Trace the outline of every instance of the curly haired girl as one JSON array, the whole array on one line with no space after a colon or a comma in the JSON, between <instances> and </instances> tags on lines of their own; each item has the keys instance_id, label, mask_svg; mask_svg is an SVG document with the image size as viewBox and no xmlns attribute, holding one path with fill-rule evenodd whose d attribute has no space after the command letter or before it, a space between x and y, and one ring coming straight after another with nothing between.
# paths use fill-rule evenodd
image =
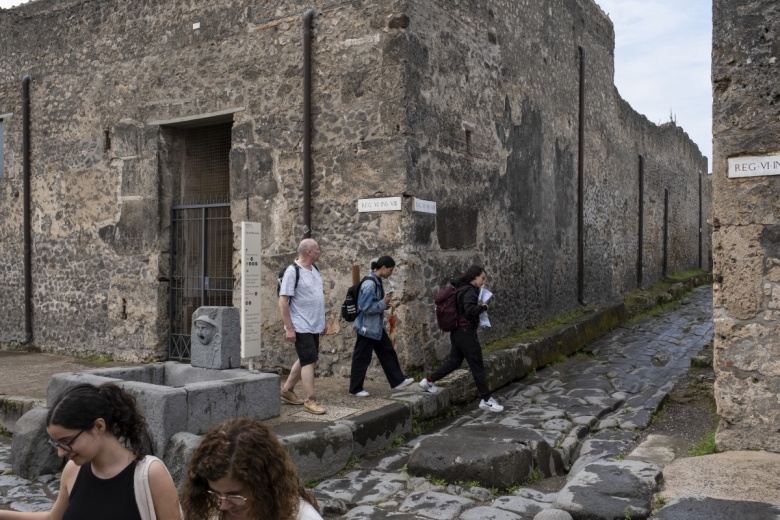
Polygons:
<instances>
[{"instance_id":1,"label":"curly haired girl","mask_svg":"<svg viewBox=\"0 0 780 520\"><path fill-rule=\"evenodd\" d=\"M258 420L247 418L234 418L226 421L215 427L205 435L190 460L187 472L183 499L185 516L189 520L231 520L235 519L294 520L323 520L317 511L317 502L313 494L303 485L293 461L274 433Z\"/></svg>"}]
</instances>

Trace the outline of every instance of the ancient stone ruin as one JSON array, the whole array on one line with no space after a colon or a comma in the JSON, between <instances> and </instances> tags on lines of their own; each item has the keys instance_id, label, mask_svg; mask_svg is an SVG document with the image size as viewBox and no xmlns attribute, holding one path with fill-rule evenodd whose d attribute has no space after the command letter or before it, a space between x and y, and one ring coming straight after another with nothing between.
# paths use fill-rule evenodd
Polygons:
<instances>
[{"instance_id":1,"label":"ancient stone ruin","mask_svg":"<svg viewBox=\"0 0 780 520\"><path fill-rule=\"evenodd\" d=\"M278 416L280 412L280 388L278 375L233 368L239 359L240 326L237 308L206 307L196 310L193 316L193 365L174 362L162 362L130 367L109 368L57 374L50 380L47 390L47 405L51 406L58 396L74 386L84 383L98 385L108 382L115 383L134 395L148 423L153 455L164 457L170 441L174 434L181 432L202 435L212 427L231 417L247 416L265 419ZM46 444L45 418L48 408L36 408L21 417L14 431L12 450L14 472L26 478L57 471L63 462ZM194 366L196 358L201 366Z\"/></svg>"}]
</instances>

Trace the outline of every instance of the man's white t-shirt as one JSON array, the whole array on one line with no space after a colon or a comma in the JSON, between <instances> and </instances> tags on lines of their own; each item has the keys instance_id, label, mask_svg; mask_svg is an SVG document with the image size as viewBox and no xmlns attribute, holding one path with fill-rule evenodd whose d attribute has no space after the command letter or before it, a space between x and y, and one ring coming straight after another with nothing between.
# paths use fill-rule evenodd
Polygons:
<instances>
[{"instance_id":1,"label":"man's white t-shirt","mask_svg":"<svg viewBox=\"0 0 780 520\"><path fill-rule=\"evenodd\" d=\"M280 296L290 296L289 305L290 315L294 330L299 333L313 333L320 334L325 330L326 322L323 283L318 270L313 267L309 270L299 265L299 277L297 288L295 287L296 271L292 265L286 269L279 291Z\"/></svg>"}]
</instances>

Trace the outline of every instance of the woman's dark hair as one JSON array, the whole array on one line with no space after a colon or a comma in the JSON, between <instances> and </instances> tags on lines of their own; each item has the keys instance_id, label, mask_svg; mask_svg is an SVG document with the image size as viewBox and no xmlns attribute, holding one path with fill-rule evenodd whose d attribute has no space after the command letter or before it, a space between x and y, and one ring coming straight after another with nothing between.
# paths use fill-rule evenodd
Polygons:
<instances>
[{"instance_id":1,"label":"woman's dark hair","mask_svg":"<svg viewBox=\"0 0 780 520\"><path fill-rule=\"evenodd\" d=\"M463 282L470 283L486 271L480 266L473 265L467 269L458 279Z\"/></svg>"},{"instance_id":2,"label":"woman's dark hair","mask_svg":"<svg viewBox=\"0 0 780 520\"><path fill-rule=\"evenodd\" d=\"M226 421L210 430L203 438L190 459L187 471L182 503L187 520L208 520L219 512L219 501L206 491L210 489L208 482L228 477L244 485L248 492L245 517L268 520L291 520L295 518L300 506L299 499L304 499L317 509L318 505L312 492L306 488L300 478L296 467L286 450L273 432L259 420L247 418L234 418Z\"/></svg>"},{"instance_id":3,"label":"woman's dark hair","mask_svg":"<svg viewBox=\"0 0 780 520\"><path fill-rule=\"evenodd\" d=\"M388 256L382 256L377 260L371 263L371 270L373 271L381 268L386 267L390 268L395 266L396 264L392 257Z\"/></svg>"},{"instance_id":4,"label":"woman's dark hair","mask_svg":"<svg viewBox=\"0 0 780 520\"><path fill-rule=\"evenodd\" d=\"M107 431L128 447L135 455L137 460L141 460L147 453L148 432L146 420L138 410L135 397L113 383L106 383L98 387L88 384L81 384L66 391L59 396L47 414L46 425L58 425L68 429L87 430L93 428L96 420L101 417L106 423Z\"/></svg>"}]
</instances>

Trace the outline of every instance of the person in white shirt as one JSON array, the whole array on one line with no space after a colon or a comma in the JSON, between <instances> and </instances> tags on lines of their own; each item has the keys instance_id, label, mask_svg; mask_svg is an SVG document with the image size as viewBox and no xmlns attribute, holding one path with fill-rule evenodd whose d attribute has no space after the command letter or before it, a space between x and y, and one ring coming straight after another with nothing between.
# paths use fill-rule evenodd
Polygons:
<instances>
[{"instance_id":1,"label":"person in white shirt","mask_svg":"<svg viewBox=\"0 0 780 520\"><path fill-rule=\"evenodd\" d=\"M314 368L319 356L319 344L320 334L325 335L327 331L325 311L323 283L315 263L319 258L322 250L314 239L303 239L300 244L295 264L288 267L282 279L279 292L279 306L284 324L286 341L294 343L298 358L291 368L289 376L281 389L281 398L283 402L295 405L303 405L308 412L319 415L326 413L326 409L317 403L314 387ZM305 398L301 399L295 394L294 388L298 381L302 382Z\"/></svg>"}]
</instances>

